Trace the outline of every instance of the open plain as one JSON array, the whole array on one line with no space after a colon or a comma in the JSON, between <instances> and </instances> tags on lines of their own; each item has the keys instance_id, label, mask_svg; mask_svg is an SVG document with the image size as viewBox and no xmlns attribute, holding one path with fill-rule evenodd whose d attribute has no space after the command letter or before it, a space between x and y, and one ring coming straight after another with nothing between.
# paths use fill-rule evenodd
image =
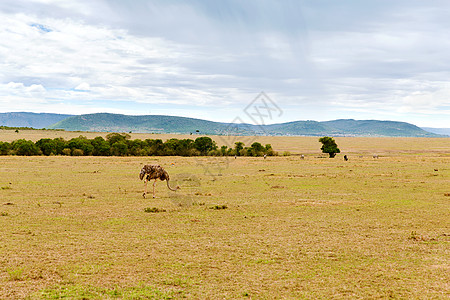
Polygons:
<instances>
[{"instance_id":1,"label":"open plain","mask_svg":"<svg viewBox=\"0 0 450 300\"><path fill-rule=\"evenodd\" d=\"M335 138L342 152L331 160L321 153L317 137L256 137L258 142L271 144L280 154L289 150L292 156L262 157L137 157L0 156L0 299L150 299L154 298L231 299L449 299L450 292L450 139L392 138ZM170 192L163 182L157 182L157 199L142 198L143 182L138 179L139 169L146 163L159 163L170 173L172 185L178 184L182 190ZM21 132L8 132L11 136L36 140L54 131ZM133 134L132 138L155 138L155 136ZM57 137L67 134L88 134L57 132ZM342 159L344 154L349 155L349 162Z\"/></svg>"}]
</instances>

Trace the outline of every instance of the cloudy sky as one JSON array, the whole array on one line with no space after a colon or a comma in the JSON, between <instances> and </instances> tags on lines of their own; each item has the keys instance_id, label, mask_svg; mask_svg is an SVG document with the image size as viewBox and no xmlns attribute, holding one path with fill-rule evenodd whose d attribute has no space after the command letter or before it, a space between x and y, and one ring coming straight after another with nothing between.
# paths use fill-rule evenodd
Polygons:
<instances>
[{"instance_id":1,"label":"cloudy sky","mask_svg":"<svg viewBox=\"0 0 450 300\"><path fill-rule=\"evenodd\" d=\"M158 114L182 116L227 122L239 119L251 123L244 110L250 105L259 106L255 99L263 90L279 111L264 120L266 124L298 120L328 120L344 118L406 121L420 126L450 127L450 0L394 0L361 1L357 0L148 0L2 0L0 6L0 112L24 111L78 114L107 112L137 115Z\"/></svg>"}]
</instances>

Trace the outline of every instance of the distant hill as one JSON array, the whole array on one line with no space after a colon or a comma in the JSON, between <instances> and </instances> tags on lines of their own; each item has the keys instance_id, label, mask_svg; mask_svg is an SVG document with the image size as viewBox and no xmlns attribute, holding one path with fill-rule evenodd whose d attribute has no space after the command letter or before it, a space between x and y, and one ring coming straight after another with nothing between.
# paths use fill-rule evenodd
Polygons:
<instances>
[{"instance_id":1,"label":"distant hill","mask_svg":"<svg viewBox=\"0 0 450 300\"><path fill-rule=\"evenodd\" d=\"M423 130L433 133L437 134L450 136L450 128L436 128L426 127L422 127Z\"/></svg>"},{"instance_id":2,"label":"distant hill","mask_svg":"<svg viewBox=\"0 0 450 300\"><path fill-rule=\"evenodd\" d=\"M137 116L103 113L89 114L70 117L50 126L49 129L62 129L70 131L74 131L78 130L85 131L112 132L126 132L163 133L194 133L198 130L203 134L219 134L225 130L227 126L225 123L221 123L191 118L157 115Z\"/></svg>"},{"instance_id":3,"label":"distant hill","mask_svg":"<svg viewBox=\"0 0 450 300\"><path fill-rule=\"evenodd\" d=\"M367 120L357 120L349 119L319 122L315 121L299 121L261 126L246 124L237 124L223 123L191 118L159 115L134 116L104 113L70 116L46 128L53 129L62 129L70 131L128 132L161 133L182 133L186 134L199 132L200 134L213 135L273 135L334 136L376 136L399 137L441 137L440 135L426 131L410 123L389 121Z\"/></svg>"},{"instance_id":4,"label":"distant hill","mask_svg":"<svg viewBox=\"0 0 450 300\"><path fill-rule=\"evenodd\" d=\"M41 113L19 112L9 112L7 113L0 113L0 126L15 127L30 127L38 129L46 128L51 125L65 119L73 115L63 114Z\"/></svg>"},{"instance_id":5,"label":"distant hill","mask_svg":"<svg viewBox=\"0 0 450 300\"><path fill-rule=\"evenodd\" d=\"M443 137L450 134L450 129L444 128L420 128L410 123L389 121L345 119L321 122L315 121L298 121L260 126L248 124L237 124L223 123L191 118L159 115L135 116L116 114L103 113L79 115L19 112L12 112L8 113L0 113L0 126L17 127L30 127L38 129L44 128L53 129L63 129L69 131L127 132L160 133L178 133L182 134L197 133L208 135L291 135L314 136L375 136L398 137Z\"/></svg>"}]
</instances>

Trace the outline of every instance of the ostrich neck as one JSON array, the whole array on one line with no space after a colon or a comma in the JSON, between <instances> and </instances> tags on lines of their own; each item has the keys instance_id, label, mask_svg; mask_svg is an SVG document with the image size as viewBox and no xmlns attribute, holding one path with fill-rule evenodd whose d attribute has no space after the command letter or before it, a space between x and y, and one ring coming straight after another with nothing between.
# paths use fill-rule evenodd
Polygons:
<instances>
[{"instance_id":1,"label":"ostrich neck","mask_svg":"<svg viewBox=\"0 0 450 300\"><path fill-rule=\"evenodd\" d=\"M167 186L170 190L174 191L178 190L175 188L175 189L171 187L170 187L169 183L169 179L165 180L167 181Z\"/></svg>"}]
</instances>

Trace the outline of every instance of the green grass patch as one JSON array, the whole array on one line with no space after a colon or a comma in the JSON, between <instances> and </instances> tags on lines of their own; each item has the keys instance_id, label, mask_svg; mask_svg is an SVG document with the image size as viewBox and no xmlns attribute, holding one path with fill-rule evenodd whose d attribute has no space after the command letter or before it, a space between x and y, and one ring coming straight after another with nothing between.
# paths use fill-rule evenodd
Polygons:
<instances>
[{"instance_id":1,"label":"green grass patch","mask_svg":"<svg viewBox=\"0 0 450 300\"><path fill-rule=\"evenodd\" d=\"M151 207L148 207L144 209L144 212L149 213L153 213L166 212L166 209L162 209L155 207L149 208Z\"/></svg>"},{"instance_id":2,"label":"green grass patch","mask_svg":"<svg viewBox=\"0 0 450 300\"><path fill-rule=\"evenodd\" d=\"M168 292L164 292L150 286L144 284L134 287L124 287L104 288L87 285L82 285L78 284L76 285L58 285L44 289L34 294L34 297L38 297L41 299L80 299L78 300L87 299L140 299L173 299L175 295L180 294L180 292L172 291Z\"/></svg>"},{"instance_id":3,"label":"green grass patch","mask_svg":"<svg viewBox=\"0 0 450 300\"><path fill-rule=\"evenodd\" d=\"M24 280L23 274L24 270L24 268L8 268L7 271L9 278L9 280L14 281L19 281Z\"/></svg>"}]
</instances>

